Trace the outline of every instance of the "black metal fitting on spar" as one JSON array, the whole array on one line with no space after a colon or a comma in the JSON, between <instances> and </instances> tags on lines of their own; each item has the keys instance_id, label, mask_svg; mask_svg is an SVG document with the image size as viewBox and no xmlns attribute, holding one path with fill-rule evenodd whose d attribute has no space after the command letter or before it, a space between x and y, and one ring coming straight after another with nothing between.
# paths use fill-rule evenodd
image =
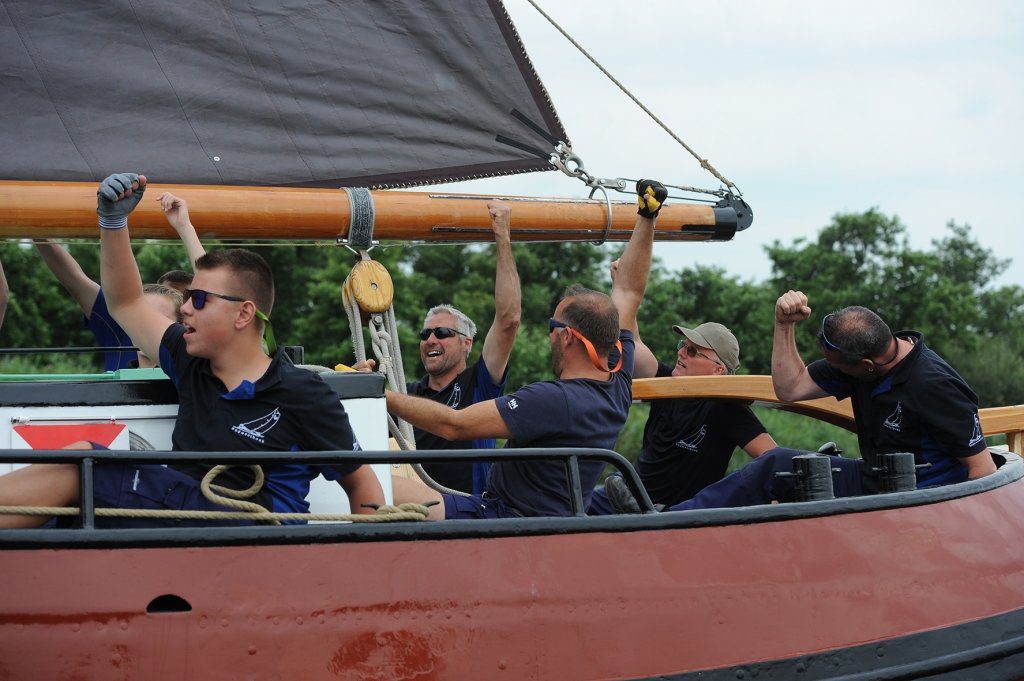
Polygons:
<instances>
[{"instance_id":1,"label":"black metal fitting on spar","mask_svg":"<svg viewBox=\"0 0 1024 681\"><path fill-rule=\"evenodd\" d=\"M712 207L716 223L712 226L704 225L680 225L680 231L689 234L695 234L706 235L709 241L729 241L733 239L737 231L741 231L750 227L753 221L753 211L747 202L740 197L730 192L726 192L722 198Z\"/></svg>"},{"instance_id":2,"label":"black metal fitting on spar","mask_svg":"<svg viewBox=\"0 0 1024 681\"><path fill-rule=\"evenodd\" d=\"M748 203L739 196L729 192L712 208L716 219L716 234L711 240L731 240L737 231L742 231L750 227L753 221L753 212ZM723 238L718 237L718 232L729 233Z\"/></svg>"},{"instance_id":3,"label":"black metal fitting on spar","mask_svg":"<svg viewBox=\"0 0 1024 681\"><path fill-rule=\"evenodd\" d=\"M873 467L873 471L879 474L880 492L885 493L911 491L916 489L916 469L931 466L930 462L916 466L914 453L906 452L892 453L878 455L880 466Z\"/></svg>"}]
</instances>

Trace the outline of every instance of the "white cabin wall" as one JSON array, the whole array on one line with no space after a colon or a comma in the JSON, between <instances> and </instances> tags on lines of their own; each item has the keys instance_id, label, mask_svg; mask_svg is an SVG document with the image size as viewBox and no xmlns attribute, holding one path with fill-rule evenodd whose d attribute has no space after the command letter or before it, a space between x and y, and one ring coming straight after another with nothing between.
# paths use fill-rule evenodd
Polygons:
<instances>
[{"instance_id":1,"label":"white cabin wall","mask_svg":"<svg viewBox=\"0 0 1024 681\"><path fill-rule=\"evenodd\" d=\"M130 431L144 438L157 450L170 450L171 436L178 405L163 405L122 405L75 407L0 407L0 449L26 448L20 438L14 437L13 427L20 424L65 424L107 422L114 421L128 425ZM377 398L358 398L342 400L362 450L375 451L388 450L388 437L385 400L382 396ZM338 484L319 477L312 484L308 498L313 512L326 513L349 513L348 499ZM392 503L392 494L390 464L374 464L373 469L381 483L386 501ZM0 476L24 465L0 463Z\"/></svg>"}]
</instances>

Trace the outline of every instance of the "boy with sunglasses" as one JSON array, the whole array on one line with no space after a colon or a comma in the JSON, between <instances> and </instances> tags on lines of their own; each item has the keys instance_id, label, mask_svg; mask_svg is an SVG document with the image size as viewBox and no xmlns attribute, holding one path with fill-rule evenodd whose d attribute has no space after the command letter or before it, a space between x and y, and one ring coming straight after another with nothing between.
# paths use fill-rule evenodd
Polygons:
<instances>
[{"instance_id":1,"label":"boy with sunglasses","mask_svg":"<svg viewBox=\"0 0 1024 681\"><path fill-rule=\"evenodd\" d=\"M279 351L265 354L263 329L274 300L273 276L263 258L241 248L208 253L195 261L196 274L181 309L183 324L175 323L147 304L126 228L128 217L145 192L146 176L124 173L108 177L98 188L98 211L101 230L101 278L113 316L148 357L159 357L159 364L179 390L179 410L172 437L173 449L192 451L295 451L350 450L359 448L338 396L314 373L290 365ZM226 510L202 496L199 483L212 466L193 464L177 466L103 464L95 469L96 506L185 510ZM357 464L315 467L296 463L263 467L267 482L251 500L274 512L301 512L309 510L305 498L311 480L321 474L338 482L347 493L354 513L373 513L363 504L384 504L383 492L371 468ZM34 465L0 477L0 505L70 506L78 502L78 474L75 465ZM142 519L98 519L98 524L109 527L206 524L215 522ZM217 484L234 489L247 489L254 479L249 467L234 467L217 478ZM41 517L0 516L0 527L31 527L47 520ZM96 448L89 442L71 444L76 449Z\"/></svg>"},{"instance_id":2,"label":"boy with sunglasses","mask_svg":"<svg viewBox=\"0 0 1024 681\"><path fill-rule=\"evenodd\" d=\"M639 215L628 246L620 262L624 275L613 287L611 296L576 285L568 287L548 323L553 380L529 384L509 395L477 403L460 410L417 397L387 392L389 410L412 424L448 439L508 438L508 448L545 448L566 447L613 448L632 402L633 336L636 330L636 313L644 294L649 273L656 216L668 192L660 183L645 179L637 183ZM440 503L430 508L430 519L473 519L530 516L571 516L573 512L564 465L560 460L498 461L491 466L484 493L467 497L438 493L415 481L395 478L395 502L432 500ZM585 507L605 465L596 461L580 461L579 470Z\"/></svg>"},{"instance_id":3,"label":"boy with sunglasses","mask_svg":"<svg viewBox=\"0 0 1024 681\"><path fill-rule=\"evenodd\" d=\"M450 305L438 305L427 311L420 335L419 351L425 374L419 381L407 382L407 392L458 409L503 395L506 383L508 363L520 323L521 307L520 281L513 256L510 238L510 205L492 201L487 204L496 246L495 294L495 315L484 341L479 359L471 365L467 363L477 331L475 323L466 315ZM447 488L481 494L486 484L488 466L486 462L428 463L423 466L431 478ZM490 449L495 447L495 438L446 439L416 426L414 432L417 449Z\"/></svg>"},{"instance_id":4,"label":"boy with sunglasses","mask_svg":"<svg viewBox=\"0 0 1024 681\"><path fill-rule=\"evenodd\" d=\"M778 446L748 405L727 401L678 398L652 401L636 465L637 471L653 503L671 506L692 497L705 487L723 479L734 450L739 446L753 459ZM692 328L675 325L673 331L682 336L673 366L660 362L638 336L636 342L635 376L639 378L733 374L739 365L739 343L728 328L716 322L707 322ZM594 516L621 513L639 513L639 508L620 476L613 474L594 493L588 513ZM617 277L617 263L612 264L612 279Z\"/></svg>"}]
</instances>

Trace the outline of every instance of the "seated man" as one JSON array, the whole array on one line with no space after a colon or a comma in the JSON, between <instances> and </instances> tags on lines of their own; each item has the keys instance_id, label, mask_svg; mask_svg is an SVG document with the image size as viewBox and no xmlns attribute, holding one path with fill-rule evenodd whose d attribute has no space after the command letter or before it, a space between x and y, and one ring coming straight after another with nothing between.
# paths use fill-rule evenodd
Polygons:
<instances>
[{"instance_id":1,"label":"seated man","mask_svg":"<svg viewBox=\"0 0 1024 681\"><path fill-rule=\"evenodd\" d=\"M413 424L447 439L509 438L508 447L587 447L612 449L626 419L632 398L633 344L637 311L647 283L654 229L654 219L667 192L657 183L643 179L638 185L639 217L621 263L623 275L613 287L611 297L576 285L569 287L556 307L549 324L552 371L557 380L532 383L507 396L480 402L459 410L421 398L387 392L389 410ZM432 500L442 502L431 508L431 519L466 519L529 516L572 516L572 507L563 461L499 461L492 464L484 493L468 497L440 494L416 481L393 477L395 502ZM580 461L580 478L585 508L605 464L597 461ZM620 347L615 367L610 366L609 355L613 347Z\"/></svg>"},{"instance_id":2,"label":"seated man","mask_svg":"<svg viewBox=\"0 0 1024 681\"><path fill-rule=\"evenodd\" d=\"M101 230L101 280L113 315L148 357L159 357L161 367L176 384L181 401L171 441L175 450L204 451L253 451L350 450L359 448L338 396L317 375L283 361L281 349L269 356L263 352L263 333L274 298L273 276L263 258L242 248L209 253L196 261L195 287L187 291L181 311L185 324L175 323L147 304L126 227L127 218L145 191L146 177L128 173L109 177L99 186L98 203ZM165 509L225 510L202 497L198 484L212 466L198 464L174 466L115 464L99 464L94 473L97 506ZM274 512L300 512L309 509L305 499L311 480L321 474L343 486L354 512L373 513L363 505L385 502L377 478L367 465L314 466L295 464L265 466L266 484L251 500ZM24 468L0 477L0 505L68 506L78 503L78 467L68 464L40 464ZM211 522L140 519L98 519L98 524L107 527L204 524ZM230 468L216 483L235 489L248 489L254 478L248 468ZM32 527L47 521L44 517L2 515L0 527Z\"/></svg>"},{"instance_id":3,"label":"seated man","mask_svg":"<svg viewBox=\"0 0 1024 681\"><path fill-rule=\"evenodd\" d=\"M652 401L643 437L643 445L636 462L637 471L652 501L663 506L670 506L692 497L705 487L723 478L735 448L740 447L753 459L777 445L748 405L731 401L677 398ZM739 364L739 345L734 335L722 324L706 322L691 329L677 325L671 328L683 337L679 342L674 367L660 363L640 338L636 337L635 378L733 374ZM624 482L610 477L605 486L596 488L587 513L597 515L638 511L623 494ZM627 499L625 507L618 502L621 498ZM613 265L613 280L617 276Z\"/></svg>"},{"instance_id":4,"label":"seated man","mask_svg":"<svg viewBox=\"0 0 1024 681\"><path fill-rule=\"evenodd\" d=\"M795 325L811 315L806 294L791 290L777 300L772 365L776 396L790 402L832 395L838 399L851 398L862 459L832 458L833 467L841 468L832 478L836 497L876 493L881 489L875 469L879 453L912 452L918 464L931 464L918 472L918 488L956 483L994 473L996 467L981 430L977 407L979 400L963 380L942 358L926 347L921 333L912 331L893 332L879 316L865 307L851 306L824 316L818 341L824 358L805 366L796 348ZM792 478L776 478L775 472L792 471L792 457L808 452L776 448L740 470L669 510L744 506L792 500Z\"/></svg>"}]
</instances>

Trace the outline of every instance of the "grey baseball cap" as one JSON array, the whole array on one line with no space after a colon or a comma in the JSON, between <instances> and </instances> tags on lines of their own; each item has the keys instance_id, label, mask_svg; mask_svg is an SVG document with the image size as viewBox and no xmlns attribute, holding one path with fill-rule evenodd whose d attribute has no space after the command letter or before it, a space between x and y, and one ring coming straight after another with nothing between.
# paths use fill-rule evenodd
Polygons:
<instances>
[{"instance_id":1,"label":"grey baseball cap","mask_svg":"<svg viewBox=\"0 0 1024 681\"><path fill-rule=\"evenodd\" d=\"M691 329L676 324L672 327L675 332L684 336L696 345L713 349L730 373L734 373L740 364L739 357L739 348L738 341L729 329L720 323L712 322L706 322Z\"/></svg>"}]
</instances>

